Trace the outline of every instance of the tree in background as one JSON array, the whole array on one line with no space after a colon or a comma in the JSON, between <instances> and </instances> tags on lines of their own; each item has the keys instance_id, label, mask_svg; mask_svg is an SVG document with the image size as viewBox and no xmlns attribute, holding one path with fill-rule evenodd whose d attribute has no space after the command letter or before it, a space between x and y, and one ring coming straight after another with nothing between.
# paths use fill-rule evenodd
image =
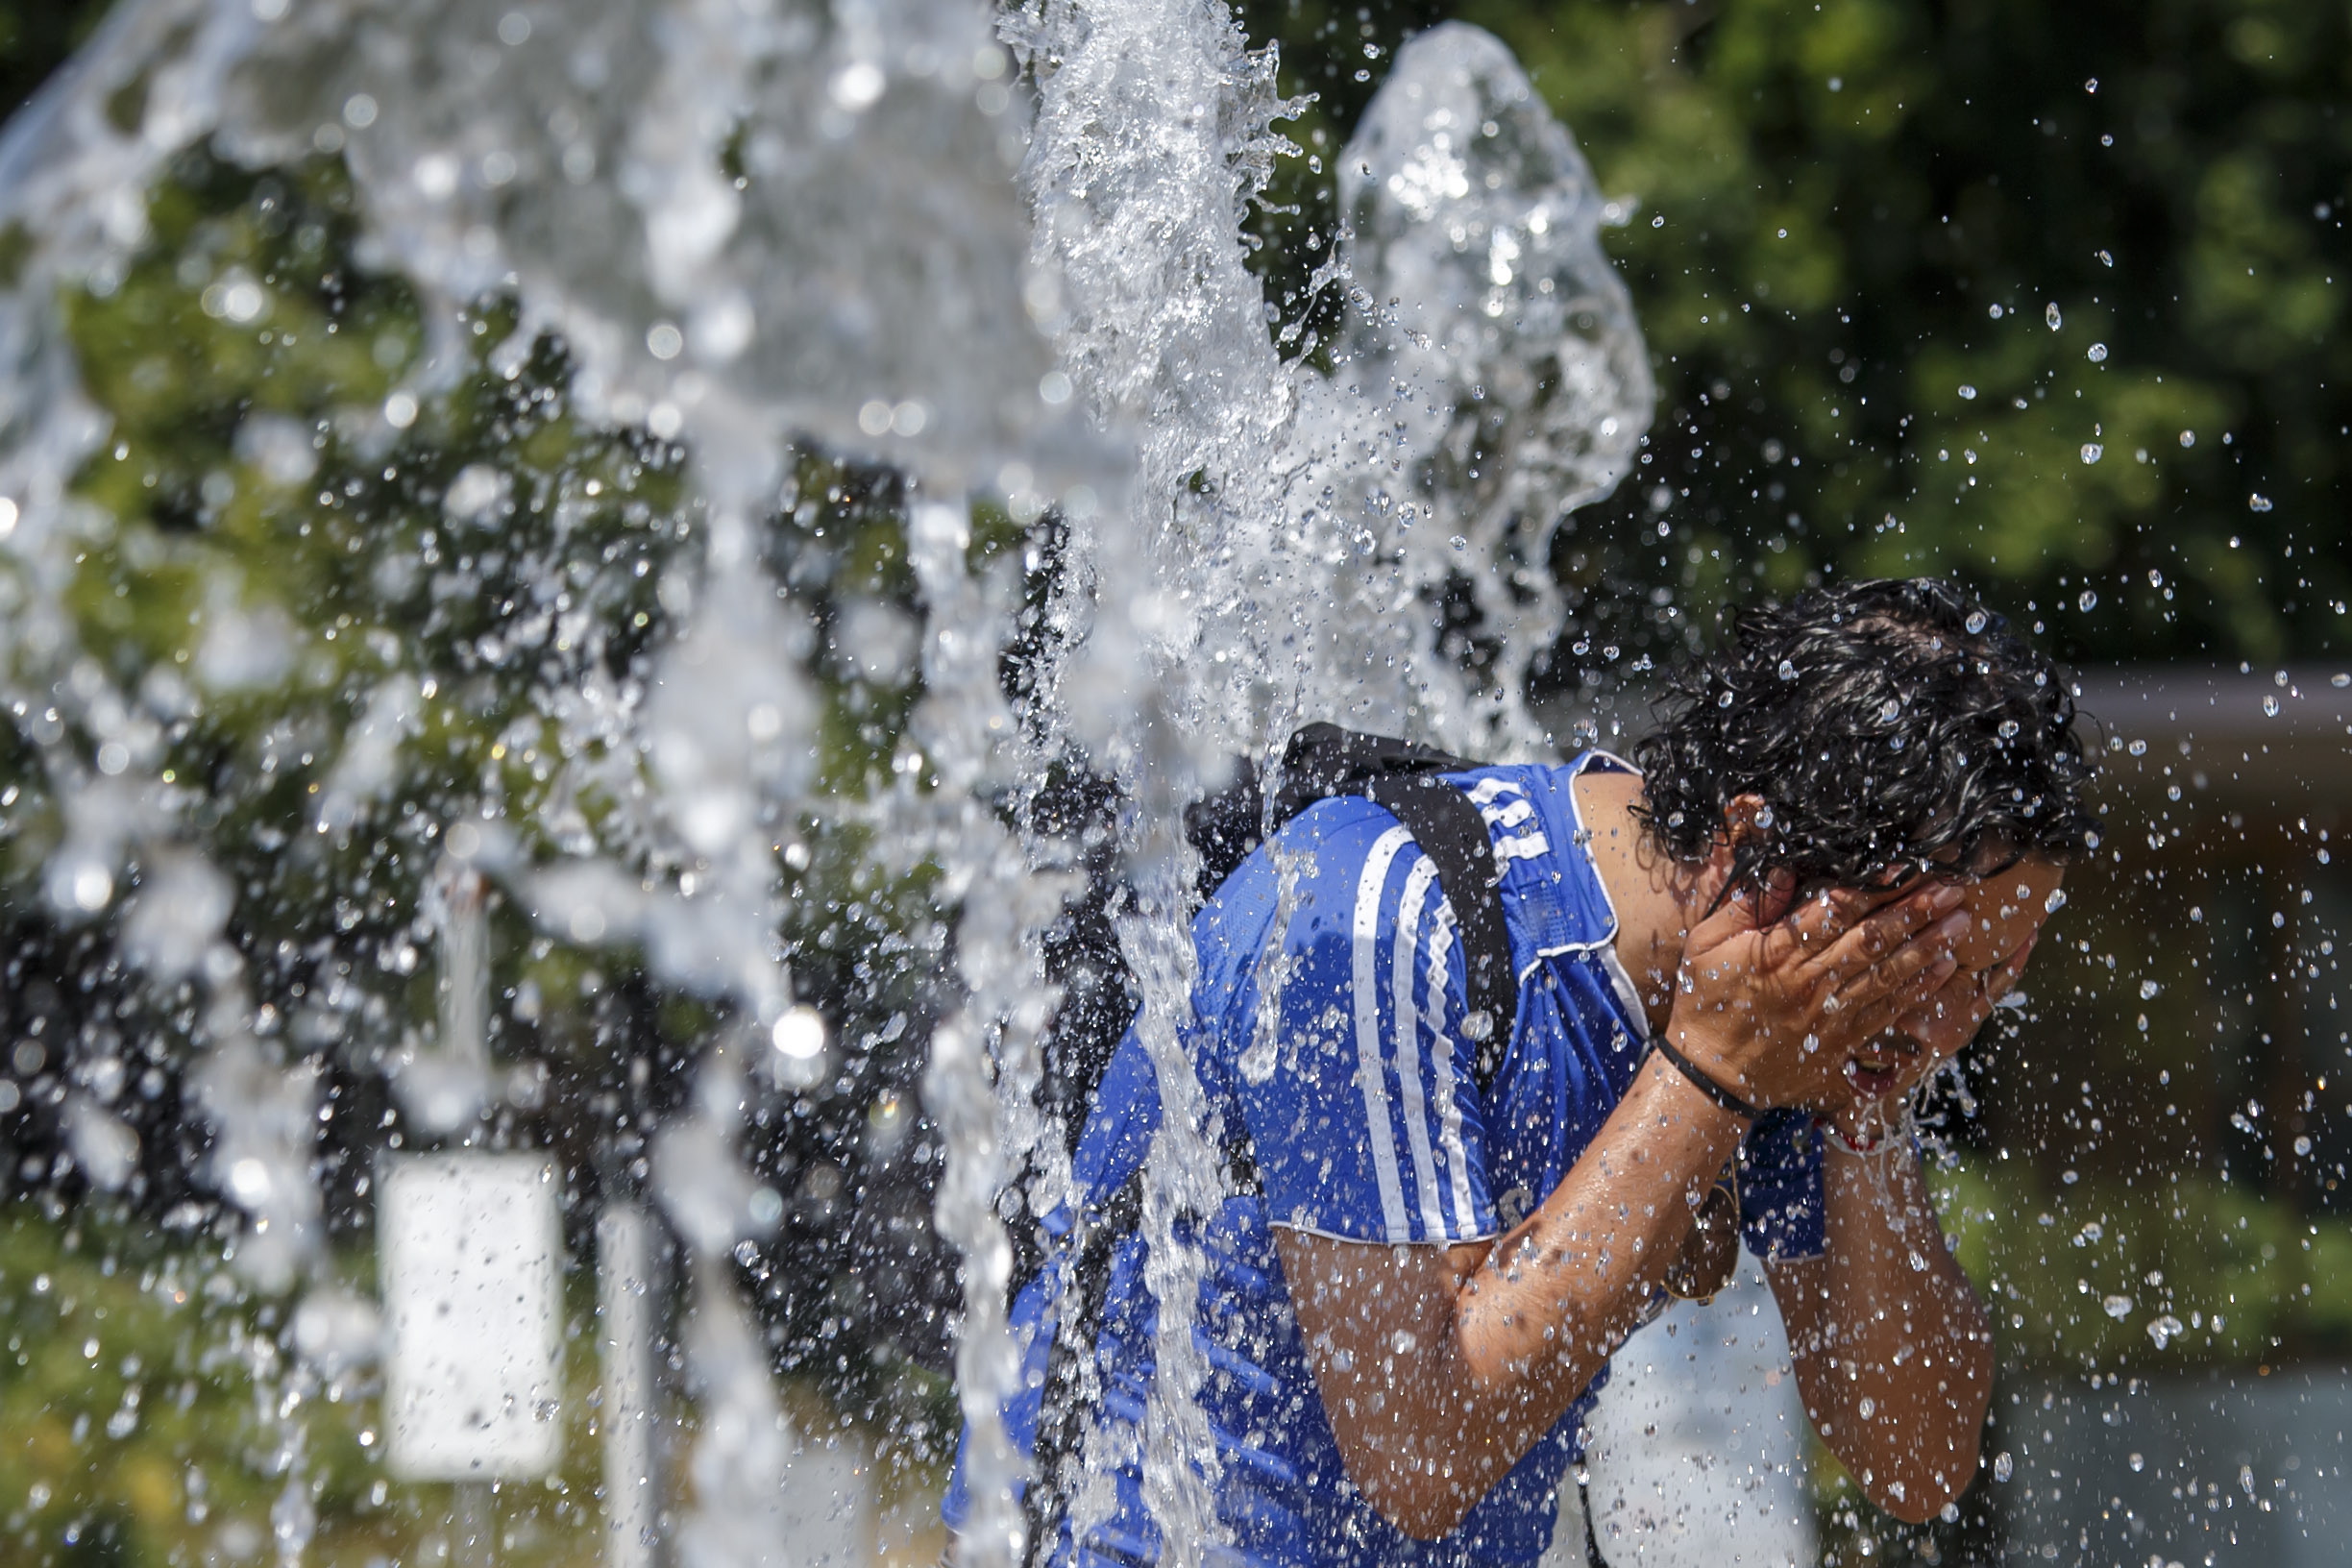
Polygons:
<instances>
[{"instance_id":1,"label":"tree in background","mask_svg":"<svg viewBox=\"0 0 2352 1568\"><path fill-rule=\"evenodd\" d=\"M2340 652L2352 576L2337 545L2352 463L2352 348L2337 331L2352 266L2342 209L2352 187L2352 27L2341 9L2251 0L2164 0L2049 8L2014 0L1569 0L1357 8L1323 0L1245 0L1252 37L1281 43L1286 88L1318 95L1290 133L1313 156L1284 161L1282 188L1256 222L1271 298L1292 320L1337 307L1305 287L1334 231L1331 166L1401 39L1449 13L1487 26L1512 45L1628 215L1612 240L1657 363L1660 412L1636 478L1562 527L1554 566L1581 600L1571 625L1596 647L1686 633L1753 587L1784 592L1815 574L1961 573L2080 660L2331 658ZM1561 658L1556 679L1601 662L1590 652Z\"/></svg>"}]
</instances>

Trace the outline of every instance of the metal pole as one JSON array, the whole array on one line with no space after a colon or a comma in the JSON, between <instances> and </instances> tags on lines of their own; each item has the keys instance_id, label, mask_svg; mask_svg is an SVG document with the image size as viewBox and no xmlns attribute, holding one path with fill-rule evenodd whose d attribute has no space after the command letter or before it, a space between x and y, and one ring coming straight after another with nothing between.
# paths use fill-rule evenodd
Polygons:
<instances>
[{"instance_id":1,"label":"metal pole","mask_svg":"<svg viewBox=\"0 0 2352 1568\"><path fill-rule=\"evenodd\" d=\"M608 1206L597 1224L602 1385L603 1484L607 1568L659 1568L661 1497L658 1381L654 1360L659 1320L661 1261L656 1223L642 1206L619 1201Z\"/></svg>"}]
</instances>

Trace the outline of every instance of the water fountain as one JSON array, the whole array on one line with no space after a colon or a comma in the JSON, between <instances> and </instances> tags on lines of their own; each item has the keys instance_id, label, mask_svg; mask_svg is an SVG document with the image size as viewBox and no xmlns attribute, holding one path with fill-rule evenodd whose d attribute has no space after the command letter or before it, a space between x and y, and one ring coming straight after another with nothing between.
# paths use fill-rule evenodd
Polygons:
<instances>
[{"instance_id":1,"label":"water fountain","mask_svg":"<svg viewBox=\"0 0 2352 1568\"><path fill-rule=\"evenodd\" d=\"M1627 297L1597 245L1602 205L1580 157L1497 41L1451 25L1413 45L1345 159L1347 330L1310 362L1271 337L1237 227L1281 144L1271 64L1204 0L1045 0L996 18L964 0L153 1L126 6L0 141L0 217L18 243L0 321L0 689L14 719L4 821L21 925L57 933L60 974L100 977L120 1027L60 1009L57 1178L170 1224L221 1312L250 1323L281 1561L310 1560L323 1492L306 1447L377 1342L336 1218L368 1212L374 1161L391 1149L544 1148L557 1158L575 1248L600 1237L609 1324L648 1289L643 1205L683 1243L685 1379L698 1406L684 1516L656 1522L697 1565L786 1560L775 1498L811 1432L770 1370L848 1332L850 1269L796 1279L772 1238L836 1225L845 1181L925 1198L963 1263L956 1398L981 1424L970 1563L1010 1561L1017 1458L991 1432L1013 1368L1003 1324L1009 1225L1058 1191L1039 1045L1052 1010L1041 947L1072 887L1069 852L1027 809L1057 772L1082 767L1115 792L1115 860L1134 894L1118 932L1167 1069L1189 961L1178 808L1237 754L1265 755L1297 719L1327 713L1500 755L1545 742L1520 696L1526 657L1557 632L1545 555L1552 525L1621 476L1649 419L1650 378ZM1167 1312L1152 1475L1170 1538L1207 1544L1185 1316ZM1164 1229L1217 1190L1183 1070L1162 1072L1172 1113L1146 1221ZM1491 680L1469 675L1427 607L1453 592L1514 652ZM632 1331L605 1335L610 1421L649 1466ZM196 1470L170 1511L232 1557L257 1527L210 1518ZM442 1547L478 1551L499 1527L475 1518ZM1164 1298L1190 1299L1186 1259L1170 1248ZM999 661L1019 643L1028 683L1010 700Z\"/></svg>"}]
</instances>

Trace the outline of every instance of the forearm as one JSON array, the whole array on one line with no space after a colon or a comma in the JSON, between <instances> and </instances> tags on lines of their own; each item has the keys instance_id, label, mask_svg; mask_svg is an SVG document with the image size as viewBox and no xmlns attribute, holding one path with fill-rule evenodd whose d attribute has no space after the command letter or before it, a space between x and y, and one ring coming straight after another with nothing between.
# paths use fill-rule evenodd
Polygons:
<instances>
[{"instance_id":1,"label":"forearm","mask_svg":"<svg viewBox=\"0 0 2352 1568\"><path fill-rule=\"evenodd\" d=\"M1562 1183L1526 1222L1500 1240L1461 1282L1443 1322L1383 1368L1395 1419L1360 1429L1389 1480L1375 1502L1412 1533L1435 1534L1450 1529L1581 1395L1641 1316L1642 1308L1693 1225L1692 1192L1703 1192L1733 1151L1745 1126L1693 1091L1672 1069L1654 1058Z\"/></svg>"},{"instance_id":2,"label":"forearm","mask_svg":"<svg viewBox=\"0 0 2352 1568\"><path fill-rule=\"evenodd\" d=\"M1825 1156L1826 1250L1823 1259L1776 1270L1801 1393L1822 1437L1875 1502L1899 1517L1929 1518L1972 1480L1991 1392L1993 1355L1988 1316L1943 1237L1917 1157L1908 1148L1860 1158L1832 1146Z\"/></svg>"},{"instance_id":3,"label":"forearm","mask_svg":"<svg viewBox=\"0 0 2352 1568\"><path fill-rule=\"evenodd\" d=\"M1455 1344L1470 1388L1493 1394L1533 1396L1555 1420L1590 1382L1629 1331L1692 1227L1694 1204L1728 1162L1746 1125L1697 1095L1672 1067L1654 1056L1569 1174L1536 1212L1498 1243L1457 1301Z\"/></svg>"}]
</instances>

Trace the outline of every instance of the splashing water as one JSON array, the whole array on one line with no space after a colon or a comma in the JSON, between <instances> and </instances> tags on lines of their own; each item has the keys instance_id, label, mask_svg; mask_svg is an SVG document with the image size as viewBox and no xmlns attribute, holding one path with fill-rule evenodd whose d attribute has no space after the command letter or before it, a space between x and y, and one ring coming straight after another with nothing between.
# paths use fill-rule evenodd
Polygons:
<instances>
[{"instance_id":1,"label":"splashing water","mask_svg":"<svg viewBox=\"0 0 2352 1568\"><path fill-rule=\"evenodd\" d=\"M1269 759L1294 722L1327 716L1494 754L1533 752L1546 739L1521 698L1529 661L1560 628L1547 553L1558 519L1615 485L1649 421L1654 389L1628 297L1598 245L1602 205L1577 149L1494 37L1450 23L1408 45L1340 163L1346 231L1330 277L1352 302L1325 372L1277 353L1238 231L1280 149L1273 56L1251 51L1220 0L1041 0L997 21L964 0L585 0L554 10L459 0L150 0L128 6L0 142L0 220L32 238L0 309L0 688L58 808L41 876L57 920L113 924L151 987L190 991L196 1099L212 1131L206 1178L244 1216L226 1247L256 1286L332 1303L315 1164L325 1054L365 1017L302 1009L238 942L242 898L207 794L174 778L172 727L309 682L340 693L341 730L268 745L319 770L286 853L344 897L337 857L399 832L424 875L404 915L436 953L441 1021L381 1060L419 1133L468 1138L498 1112L481 898L497 889L545 944L639 954L653 982L724 1010L687 1098L653 1137L645 1179L692 1257L687 1354L704 1411L682 1542L698 1564L766 1564L781 1550L767 1512L798 1443L730 1270L781 1207L736 1150L747 1117L821 1087L837 1063L798 1002L789 887L813 821L855 829L887 872L920 885L951 965L922 1088L944 1142L936 1222L964 1259L957 1396L976 1430L968 1563L1015 1560L1020 1463L994 1416L1017 1373L1004 1320L1012 1225L1067 1194L1061 1133L1039 1110L1052 1004L1040 949L1072 885L1017 806L1057 768L1090 768L1118 792L1117 850L1134 895L1118 925L1164 1101L1144 1221L1163 1239L1218 1201L1221 1176L1177 1031L1192 989L1191 864L1175 823L1237 752ZM142 672L100 655L67 608L79 567L121 528L81 478L116 432L85 382L61 300L120 296L157 234L156 185L198 154L254 170L329 161L347 172L359 262L412 291L424 342L314 424L270 409L243 416L208 517L254 493L301 498L340 453L390 475L477 369L518 386L543 375L549 416L678 453L690 487L667 537L608 593L588 533L604 479L473 463L439 487L426 543L383 546L367 592L498 600L478 563L505 543L517 590L454 660L396 615L335 641L256 576L208 577L191 648ZM798 488L818 454L902 487L901 559L923 621L905 660L890 653L892 610L840 611L772 548L769 519L834 501ZM1190 1248L1152 1249L1160 1356L1146 1434L1146 1497L1179 1563L1214 1551ZM862 624L856 658L921 687L886 778L861 794L823 774L818 644ZM523 692L481 778L423 790L411 755L496 674ZM292 335L310 329L283 280L231 266L198 281L211 320ZM310 972L410 974L423 950L356 919L308 931ZM69 1120L84 1167L127 1181L138 1138L90 1099ZM1438 640L1433 604L1460 590L1504 656L1482 677ZM1019 527L1064 529L1052 573L977 533L975 494ZM300 1560L318 1521L291 1480L273 1522L285 1559ZM1023 703L1008 700L999 660L1026 633L1039 649ZM283 1470L301 1471L303 1429L282 1422Z\"/></svg>"}]
</instances>

